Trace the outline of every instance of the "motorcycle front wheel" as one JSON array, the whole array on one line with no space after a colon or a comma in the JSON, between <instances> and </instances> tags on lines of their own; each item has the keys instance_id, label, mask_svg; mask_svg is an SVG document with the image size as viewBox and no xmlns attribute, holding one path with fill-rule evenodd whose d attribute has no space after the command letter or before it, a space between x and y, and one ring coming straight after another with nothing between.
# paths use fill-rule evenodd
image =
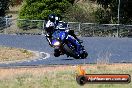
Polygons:
<instances>
[{"instance_id":1,"label":"motorcycle front wheel","mask_svg":"<svg viewBox=\"0 0 132 88\"><path fill-rule=\"evenodd\" d=\"M60 56L60 52L59 49L54 49L54 55L55 57L59 57Z\"/></svg>"}]
</instances>

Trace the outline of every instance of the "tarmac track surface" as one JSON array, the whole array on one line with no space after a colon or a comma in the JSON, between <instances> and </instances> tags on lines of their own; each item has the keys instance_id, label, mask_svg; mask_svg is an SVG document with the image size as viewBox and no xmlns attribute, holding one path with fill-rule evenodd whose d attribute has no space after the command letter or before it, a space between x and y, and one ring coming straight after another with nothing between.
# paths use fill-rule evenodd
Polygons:
<instances>
[{"instance_id":1,"label":"tarmac track surface","mask_svg":"<svg viewBox=\"0 0 132 88\"><path fill-rule=\"evenodd\" d=\"M132 38L122 38L104 37L81 37L79 38L83 40L82 46L83 44L86 50L89 54L88 58L86 59L75 59L71 57L66 58L68 57L65 55L61 56L57 58L53 56L53 48L51 48L48 44L44 35L5 35L1 34L0 37L0 45L8 46L11 47L22 48L40 52L43 53L44 57L33 60L29 60L21 62L12 63L4 64L0 64L0 67L4 67L21 66L30 66L47 65L75 65L80 64L97 63L131 63L132 61ZM48 56L49 57L45 57L44 51Z\"/></svg>"}]
</instances>

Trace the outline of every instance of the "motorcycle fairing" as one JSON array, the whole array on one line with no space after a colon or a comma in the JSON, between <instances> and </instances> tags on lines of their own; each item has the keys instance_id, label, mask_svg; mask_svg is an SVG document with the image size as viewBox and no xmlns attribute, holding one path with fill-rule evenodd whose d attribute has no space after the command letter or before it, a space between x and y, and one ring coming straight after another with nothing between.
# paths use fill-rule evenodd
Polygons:
<instances>
[{"instance_id":1,"label":"motorcycle fairing","mask_svg":"<svg viewBox=\"0 0 132 88\"><path fill-rule=\"evenodd\" d=\"M79 51L83 51L81 49L81 44L79 44L79 42L73 37L74 36L68 35L66 39L72 43L76 48L77 55L78 54L82 53ZM70 45L69 44L69 46L70 46Z\"/></svg>"}]
</instances>

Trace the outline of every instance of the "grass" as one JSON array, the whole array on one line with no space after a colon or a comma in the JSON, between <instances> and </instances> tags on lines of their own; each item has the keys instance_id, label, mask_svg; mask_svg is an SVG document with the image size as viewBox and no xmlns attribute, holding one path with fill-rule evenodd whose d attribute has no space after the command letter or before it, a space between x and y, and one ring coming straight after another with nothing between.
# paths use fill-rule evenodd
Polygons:
<instances>
[{"instance_id":1,"label":"grass","mask_svg":"<svg viewBox=\"0 0 132 88\"><path fill-rule=\"evenodd\" d=\"M55 66L53 67L49 67L31 68L17 68L11 69L13 68L7 69L0 69L0 76L1 74L0 81L0 88L132 88L132 83L128 84L86 84L83 86L78 85L75 80L77 72L76 69L78 67L74 66ZM95 74L99 73L103 74L105 73L110 74L114 73L115 74L119 74L123 73L124 74L128 74L132 75L132 69L130 68L132 65L132 64L121 64L105 65L101 64L95 65L96 64L92 64L90 65L82 66L87 72L89 74ZM9 75L10 72L10 77Z\"/></svg>"},{"instance_id":2,"label":"grass","mask_svg":"<svg viewBox=\"0 0 132 88\"><path fill-rule=\"evenodd\" d=\"M3 62L8 61L6 62L10 61L14 61L27 59L35 56L35 54L34 53L24 49L13 48L11 47L6 47L0 46L0 62Z\"/></svg>"}]
</instances>

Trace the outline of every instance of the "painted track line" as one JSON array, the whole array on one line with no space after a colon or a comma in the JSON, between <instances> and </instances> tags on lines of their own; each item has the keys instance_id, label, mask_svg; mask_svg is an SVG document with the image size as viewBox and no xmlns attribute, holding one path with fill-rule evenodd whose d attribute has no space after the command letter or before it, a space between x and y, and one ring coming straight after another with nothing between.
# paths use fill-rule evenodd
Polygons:
<instances>
[{"instance_id":1,"label":"painted track line","mask_svg":"<svg viewBox=\"0 0 132 88\"><path fill-rule=\"evenodd\" d=\"M48 59L50 56L50 54L48 53L43 52L39 52L39 57L40 59L28 60L25 62L29 62L27 63L34 61L32 62L36 62L42 60ZM37 52L38 52L38 51L37 50Z\"/></svg>"},{"instance_id":2,"label":"painted track line","mask_svg":"<svg viewBox=\"0 0 132 88\"><path fill-rule=\"evenodd\" d=\"M41 52L40 51L41 57L45 57L41 59L46 59L50 57L50 54L49 53Z\"/></svg>"},{"instance_id":3,"label":"painted track line","mask_svg":"<svg viewBox=\"0 0 132 88\"><path fill-rule=\"evenodd\" d=\"M48 53L36 51L32 51L35 52L37 52L37 54L36 54L38 58L36 59L26 60L13 62L5 63L2 64L10 65L8 64L16 63L20 64L25 62L29 63L33 61L34 62L40 61L41 60L45 60L49 58L50 56L50 54Z\"/></svg>"}]
</instances>

